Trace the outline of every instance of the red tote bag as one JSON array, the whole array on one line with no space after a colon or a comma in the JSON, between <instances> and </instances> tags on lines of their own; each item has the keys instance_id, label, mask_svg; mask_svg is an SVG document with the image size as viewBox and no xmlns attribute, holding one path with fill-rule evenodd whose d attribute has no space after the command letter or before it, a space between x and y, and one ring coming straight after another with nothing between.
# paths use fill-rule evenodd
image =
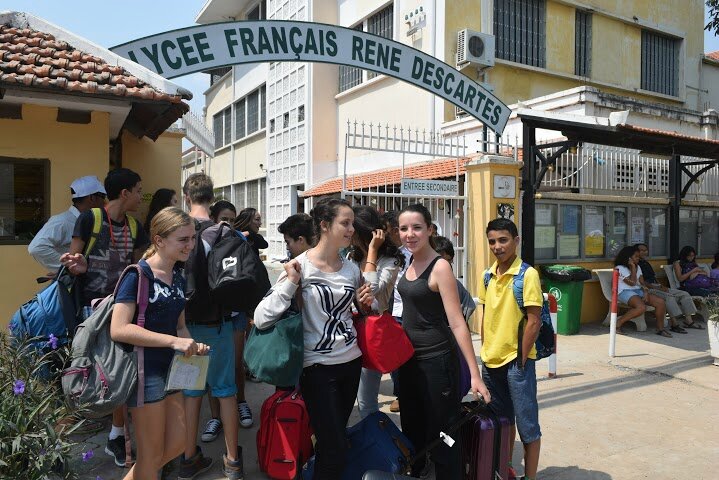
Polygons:
<instances>
[{"instance_id":1,"label":"red tote bag","mask_svg":"<svg viewBox=\"0 0 719 480\"><path fill-rule=\"evenodd\" d=\"M395 370L410 359L414 353L414 349L409 339L400 325L390 313L386 312L381 315L370 315L364 316L356 314L353 317L354 323L358 338L358 344L362 352L362 366L383 373L389 373Z\"/></svg>"}]
</instances>

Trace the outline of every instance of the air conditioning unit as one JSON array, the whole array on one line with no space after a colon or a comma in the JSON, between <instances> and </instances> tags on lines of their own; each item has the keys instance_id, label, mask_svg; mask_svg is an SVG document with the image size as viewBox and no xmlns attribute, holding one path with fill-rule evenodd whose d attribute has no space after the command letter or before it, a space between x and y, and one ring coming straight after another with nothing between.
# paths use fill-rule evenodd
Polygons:
<instances>
[{"instance_id":1,"label":"air conditioning unit","mask_svg":"<svg viewBox=\"0 0 719 480\"><path fill-rule=\"evenodd\" d=\"M474 65L480 67L490 67L495 65L495 37L492 35L478 32L467 29L464 29L458 32L457 39L457 57L456 62L457 68L469 65Z\"/></svg>"},{"instance_id":2,"label":"air conditioning unit","mask_svg":"<svg viewBox=\"0 0 719 480\"><path fill-rule=\"evenodd\" d=\"M459 107L455 106L455 118L462 118L468 116L468 113L463 109Z\"/></svg>"}]
</instances>

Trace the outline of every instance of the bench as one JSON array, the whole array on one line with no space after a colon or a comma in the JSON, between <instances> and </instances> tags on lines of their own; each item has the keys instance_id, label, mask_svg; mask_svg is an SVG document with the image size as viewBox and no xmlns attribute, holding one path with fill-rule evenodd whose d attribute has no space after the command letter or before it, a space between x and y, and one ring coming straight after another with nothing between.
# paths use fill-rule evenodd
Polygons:
<instances>
[{"instance_id":1,"label":"bench","mask_svg":"<svg viewBox=\"0 0 719 480\"><path fill-rule=\"evenodd\" d=\"M662 268L666 274L669 285L670 288L680 290L680 284L675 274L673 265L662 265ZM709 314L708 308L705 297L699 296L691 296L694 302L700 315L703 317L704 321L707 321ZM698 264L704 269L708 271L706 264Z\"/></svg>"},{"instance_id":2,"label":"bench","mask_svg":"<svg viewBox=\"0 0 719 480\"><path fill-rule=\"evenodd\" d=\"M613 269L596 269L592 271L599 278L601 289L603 294L610 304L610 308L603 322L603 326L609 326L611 317L612 285ZM643 314L631 320L629 320L635 323L637 331L642 332L647 330L647 327L644 314ZM628 309L631 308L627 305L618 301L617 303L618 309ZM646 310L647 312L654 311L654 307L647 305Z\"/></svg>"}]
</instances>

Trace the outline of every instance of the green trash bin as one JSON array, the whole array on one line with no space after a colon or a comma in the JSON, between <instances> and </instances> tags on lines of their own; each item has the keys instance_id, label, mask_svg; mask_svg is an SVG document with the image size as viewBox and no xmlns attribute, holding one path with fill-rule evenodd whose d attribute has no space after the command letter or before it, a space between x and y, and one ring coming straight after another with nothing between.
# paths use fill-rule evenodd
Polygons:
<instances>
[{"instance_id":1,"label":"green trash bin","mask_svg":"<svg viewBox=\"0 0 719 480\"><path fill-rule=\"evenodd\" d=\"M584 281L591 278L591 271L578 266L568 265L552 265L541 267L545 282L545 290L554 296L557 301L557 334L572 335L579 332Z\"/></svg>"}]
</instances>

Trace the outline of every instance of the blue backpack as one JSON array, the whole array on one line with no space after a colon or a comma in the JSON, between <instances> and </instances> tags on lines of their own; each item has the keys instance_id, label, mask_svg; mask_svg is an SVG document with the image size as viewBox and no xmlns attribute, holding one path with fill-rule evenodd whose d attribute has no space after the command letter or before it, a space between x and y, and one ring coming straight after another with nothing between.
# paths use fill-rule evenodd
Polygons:
<instances>
[{"instance_id":1,"label":"blue backpack","mask_svg":"<svg viewBox=\"0 0 719 480\"><path fill-rule=\"evenodd\" d=\"M57 340L57 346L63 346L70 341L69 334L73 332L77 324L77 303L73 297L73 289L74 279L63 268L49 286L40 291L30 300L21 306L12 317L9 327L13 337L17 339L34 338L32 344L37 350L48 351L52 348L49 343L51 333Z\"/></svg>"},{"instance_id":2,"label":"blue backpack","mask_svg":"<svg viewBox=\"0 0 719 480\"><path fill-rule=\"evenodd\" d=\"M537 360L545 358L556 352L555 337L555 333L552 324L548 301L544 299L540 315L541 322L539 334L535 344ZM523 314L523 318L518 327L518 356L521 356L521 349L524 327L526 324L527 313L524 307L523 298L524 277L527 269L531 267L528 263L522 262L518 273L514 275L512 288L515 299L519 307ZM485 291L487 291L492 275L489 269L484 272L484 281Z\"/></svg>"}]
</instances>

